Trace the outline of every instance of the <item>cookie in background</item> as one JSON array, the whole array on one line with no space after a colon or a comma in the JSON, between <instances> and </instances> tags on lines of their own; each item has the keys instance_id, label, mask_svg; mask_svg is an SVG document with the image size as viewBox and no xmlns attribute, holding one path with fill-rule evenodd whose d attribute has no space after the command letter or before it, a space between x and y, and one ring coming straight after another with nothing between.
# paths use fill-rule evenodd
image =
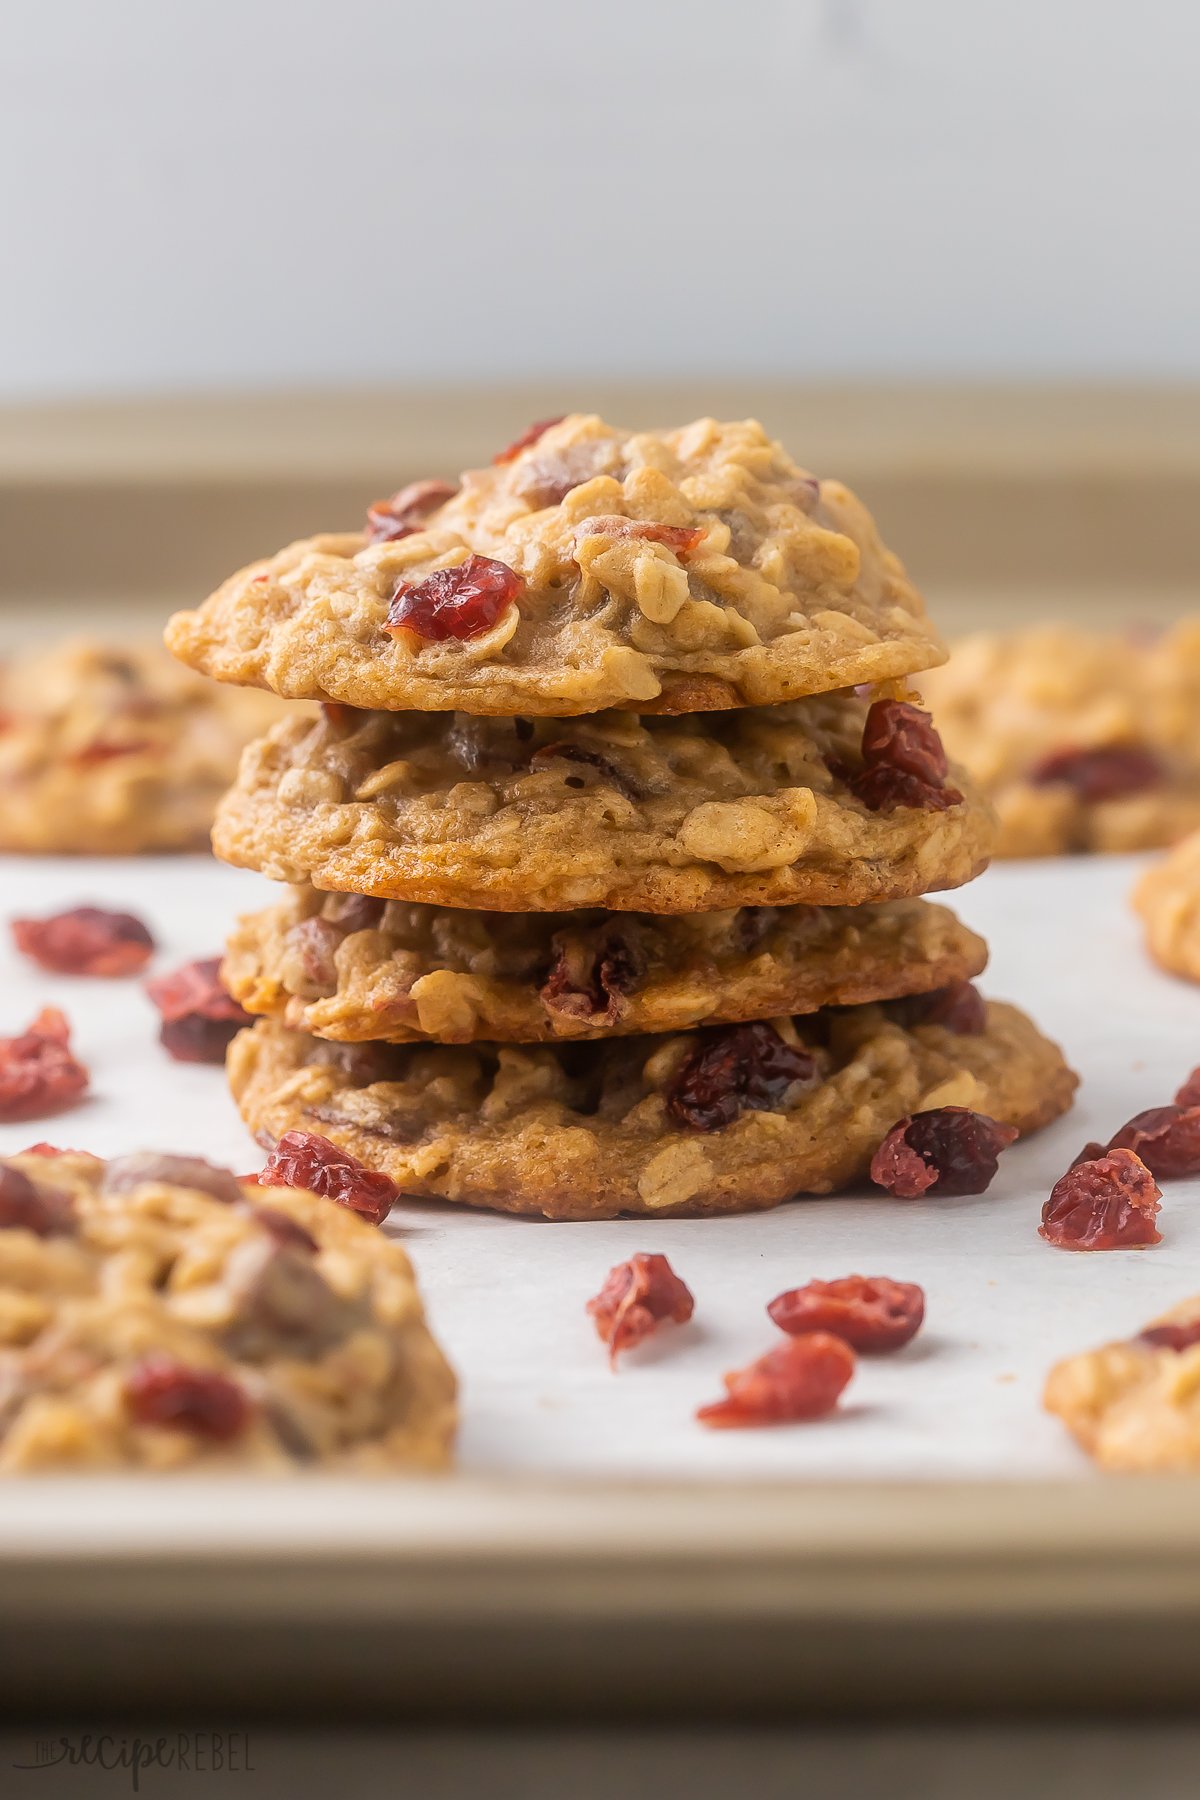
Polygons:
<instances>
[{"instance_id":1,"label":"cookie in background","mask_svg":"<svg viewBox=\"0 0 1200 1800\"><path fill-rule=\"evenodd\" d=\"M283 709L273 695L217 686L180 667L156 644L124 643L78 638L20 653L0 663L0 850L40 854L116 855L205 849L218 800L234 777L243 747L280 718Z\"/></svg>"},{"instance_id":2,"label":"cookie in background","mask_svg":"<svg viewBox=\"0 0 1200 1800\"><path fill-rule=\"evenodd\" d=\"M1078 852L1115 853L1167 846L1200 826L1200 616L1182 620L1162 633L1103 633L1058 623L971 636L954 643L948 664L920 676L922 694L934 711L946 750L991 801L1000 819L999 856L1026 857Z\"/></svg>"}]
</instances>

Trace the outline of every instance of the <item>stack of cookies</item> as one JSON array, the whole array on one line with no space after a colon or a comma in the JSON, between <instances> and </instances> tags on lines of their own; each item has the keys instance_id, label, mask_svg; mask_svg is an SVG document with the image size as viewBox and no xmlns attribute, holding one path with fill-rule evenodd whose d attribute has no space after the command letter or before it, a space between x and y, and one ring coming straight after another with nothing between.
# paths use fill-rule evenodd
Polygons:
<instances>
[{"instance_id":1,"label":"stack of cookies","mask_svg":"<svg viewBox=\"0 0 1200 1800\"><path fill-rule=\"evenodd\" d=\"M861 1181L880 1142L902 1115L946 1105L968 1107L1029 1131L1065 1110L1075 1083L1060 1054L1014 1007L984 1003L969 984L987 956L981 940L923 894L963 884L985 866L993 830L989 809L948 766L929 717L906 699L905 679L944 657L920 599L850 491L804 473L753 421L630 434L584 415L539 425L458 486L422 481L370 509L366 531L305 540L236 575L199 610L171 621L169 647L209 676L324 704L251 745L214 829L218 855L291 885L281 903L240 923L229 946L225 980L258 1021L232 1044L228 1075L243 1117L259 1136L317 1132L394 1179L406 1194L562 1219L750 1211Z\"/></svg>"}]
</instances>

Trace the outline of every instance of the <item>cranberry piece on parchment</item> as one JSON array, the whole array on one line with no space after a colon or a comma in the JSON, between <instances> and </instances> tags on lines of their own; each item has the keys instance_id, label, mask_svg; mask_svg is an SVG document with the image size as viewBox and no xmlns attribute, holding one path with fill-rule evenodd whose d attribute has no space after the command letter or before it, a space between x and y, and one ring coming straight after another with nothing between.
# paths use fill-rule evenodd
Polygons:
<instances>
[{"instance_id":1,"label":"cranberry piece on parchment","mask_svg":"<svg viewBox=\"0 0 1200 1800\"><path fill-rule=\"evenodd\" d=\"M830 1281L812 1280L804 1286L782 1293L766 1307L772 1321L791 1336L823 1331L839 1338L861 1353L877 1354L896 1350L911 1341L923 1322L925 1305L924 1291L915 1284L897 1282L889 1278L850 1276Z\"/></svg>"},{"instance_id":2,"label":"cranberry piece on parchment","mask_svg":"<svg viewBox=\"0 0 1200 1800\"><path fill-rule=\"evenodd\" d=\"M109 978L126 976L139 972L150 960L156 944L146 925L135 915L84 905L42 919L18 918L12 921L11 930L18 949L46 970L57 973Z\"/></svg>"},{"instance_id":3,"label":"cranberry piece on parchment","mask_svg":"<svg viewBox=\"0 0 1200 1800\"><path fill-rule=\"evenodd\" d=\"M664 1320L682 1324L692 1318L695 1300L684 1282L675 1274L664 1254L640 1253L610 1270L599 1293L586 1304L601 1341L608 1345L610 1366L615 1367L619 1354L644 1341Z\"/></svg>"},{"instance_id":4,"label":"cranberry piece on parchment","mask_svg":"<svg viewBox=\"0 0 1200 1800\"><path fill-rule=\"evenodd\" d=\"M1162 1195L1149 1169L1131 1149L1117 1148L1095 1159L1073 1165L1055 1185L1043 1208L1039 1235L1053 1246L1074 1251L1102 1251L1153 1246L1162 1240L1156 1224Z\"/></svg>"},{"instance_id":5,"label":"cranberry piece on parchment","mask_svg":"<svg viewBox=\"0 0 1200 1800\"><path fill-rule=\"evenodd\" d=\"M283 1134L268 1155L266 1164L256 1179L261 1187L286 1186L301 1188L323 1195L359 1214L375 1225L382 1224L399 1196L399 1188L386 1174L368 1169L360 1160L320 1135L294 1130Z\"/></svg>"},{"instance_id":6,"label":"cranberry piece on parchment","mask_svg":"<svg viewBox=\"0 0 1200 1800\"><path fill-rule=\"evenodd\" d=\"M0 1121L7 1122L36 1119L61 1110L77 1101L89 1087L89 1072L70 1051L70 1025L61 1010L45 1007L23 1034L0 1040Z\"/></svg>"},{"instance_id":7,"label":"cranberry piece on parchment","mask_svg":"<svg viewBox=\"0 0 1200 1800\"><path fill-rule=\"evenodd\" d=\"M855 1354L844 1340L823 1331L790 1338L748 1367L724 1375L726 1397L699 1409L695 1417L706 1426L721 1428L758 1427L816 1419L831 1412L855 1371Z\"/></svg>"},{"instance_id":8,"label":"cranberry piece on parchment","mask_svg":"<svg viewBox=\"0 0 1200 1800\"><path fill-rule=\"evenodd\" d=\"M187 963L172 973L152 979L145 990L161 1014L160 1041L173 1059L188 1062L222 1064L230 1042L240 1029L252 1023L252 1018L228 993L220 980L220 958L210 958Z\"/></svg>"},{"instance_id":9,"label":"cranberry piece on parchment","mask_svg":"<svg viewBox=\"0 0 1200 1800\"><path fill-rule=\"evenodd\" d=\"M898 1198L913 1199L935 1191L938 1197L972 1195L986 1191L997 1171L999 1154L1019 1136L1016 1128L962 1107L949 1106L917 1113L898 1122L881 1143L870 1164L870 1180Z\"/></svg>"}]
</instances>

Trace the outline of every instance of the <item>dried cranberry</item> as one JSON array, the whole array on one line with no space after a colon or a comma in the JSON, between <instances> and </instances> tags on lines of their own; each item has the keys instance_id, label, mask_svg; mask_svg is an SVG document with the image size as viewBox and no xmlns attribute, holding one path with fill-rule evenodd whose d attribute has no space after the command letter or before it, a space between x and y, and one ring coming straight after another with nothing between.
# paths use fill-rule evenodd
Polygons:
<instances>
[{"instance_id":1,"label":"dried cranberry","mask_svg":"<svg viewBox=\"0 0 1200 1800\"><path fill-rule=\"evenodd\" d=\"M512 488L533 511L560 504L567 494L599 474L607 466L611 469L612 445L606 440L589 440L525 458L511 480Z\"/></svg>"},{"instance_id":2,"label":"dried cranberry","mask_svg":"<svg viewBox=\"0 0 1200 1800\"><path fill-rule=\"evenodd\" d=\"M1200 1066L1191 1072L1174 1096L1175 1104L1182 1107L1188 1107L1200 1105Z\"/></svg>"},{"instance_id":3,"label":"dried cranberry","mask_svg":"<svg viewBox=\"0 0 1200 1800\"><path fill-rule=\"evenodd\" d=\"M389 498L376 501L368 508L366 534L373 543L397 541L419 530L428 516L458 492L455 487L440 480L426 479L408 484Z\"/></svg>"},{"instance_id":4,"label":"dried cranberry","mask_svg":"<svg viewBox=\"0 0 1200 1800\"><path fill-rule=\"evenodd\" d=\"M598 1336L610 1349L610 1364L615 1366L619 1354L639 1344L667 1319L681 1325L692 1317L695 1302L690 1290L673 1271L665 1255L640 1253L611 1269L599 1293L587 1303L587 1311L594 1319Z\"/></svg>"},{"instance_id":5,"label":"dried cranberry","mask_svg":"<svg viewBox=\"0 0 1200 1800\"><path fill-rule=\"evenodd\" d=\"M856 1275L827 1282L814 1279L802 1287L782 1293L766 1307L773 1322L793 1337L817 1331L828 1332L863 1353L880 1353L901 1348L915 1336L924 1318L924 1291L916 1284L900 1283L884 1277L867 1278Z\"/></svg>"},{"instance_id":6,"label":"dried cranberry","mask_svg":"<svg viewBox=\"0 0 1200 1800\"><path fill-rule=\"evenodd\" d=\"M1029 771L1028 779L1035 786L1062 784L1071 787L1082 802L1095 803L1122 798L1161 784L1165 780L1166 772L1159 758L1143 746L1113 746L1087 748L1064 748L1042 757Z\"/></svg>"},{"instance_id":7,"label":"dried cranberry","mask_svg":"<svg viewBox=\"0 0 1200 1800\"><path fill-rule=\"evenodd\" d=\"M256 1207L255 1218L277 1244L287 1247L293 1247L315 1253L319 1247L315 1238L297 1221L281 1210L269 1207Z\"/></svg>"},{"instance_id":8,"label":"dried cranberry","mask_svg":"<svg viewBox=\"0 0 1200 1800\"><path fill-rule=\"evenodd\" d=\"M628 799L641 798L641 791L631 778L620 770L605 755L564 739L541 746L530 755L529 766L531 770L542 770L558 760L595 768L602 778ZM581 787L585 784L579 777L567 776L566 786Z\"/></svg>"},{"instance_id":9,"label":"dried cranberry","mask_svg":"<svg viewBox=\"0 0 1200 1800\"><path fill-rule=\"evenodd\" d=\"M280 1137L258 1179L261 1186L287 1186L303 1188L331 1199L379 1225L384 1221L400 1194L396 1184L385 1174L368 1169L363 1163L322 1136L291 1130Z\"/></svg>"},{"instance_id":10,"label":"dried cranberry","mask_svg":"<svg viewBox=\"0 0 1200 1800\"><path fill-rule=\"evenodd\" d=\"M985 1031L987 1023L986 1003L973 982L963 979L923 994L908 997L900 1003L899 1010L905 1025L938 1025L958 1035L979 1035Z\"/></svg>"},{"instance_id":11,"label":"dried cranberry","mask_svg":"<svg viewBox=\"0 0 1200 1800\"><path fill-rule=\"evenodd\" d=\"M339 702L321 701L320 706L321 715L332 731L340 735L345 734L356 729L363 715L360 709Z\"/></svg>"},{"instance_id":12,"label":"dried cranberry","mask_svg":"<svg viewBox=\"0 0 1200 1800\"><path fill-rule=\"evenodd\" d=\"M1018 1137L1017 1128L962 1107L949 1106L920 1112L899 1121L885 1137L870 1164L870 1180L899 1198L912 1199L935 1189L939 1196L974 1195L986 1191L997 1171L999 1153Z\"/></svg>"},{"instance_id":13,"label":"dried cranberry","mask_svg":"<svg viewBox=\"0 0 1200 1800\"><path fill-rule=\"evenodd\" d=\"M286 940L289 951L298 957L300 965L312 994L333 995L337 986L336 952L347 933L331 921L320 916L313 916L299 922L288 931Z\"/></svg>"},{"instance_id":14,"label":"dried cranberry","mask_svg":"<svg viewBox=\"0 0 1200 1800\"><path fill-rule=\"evenodd\" d=\"M512 462L522 451L535 443L552 427L562 422L566 415L559 415L534 422L526 431L507 445L492 458L493 465L498 466Z\"/></svg>"},{"instance_id":15,"label":"dried cranberry","mask_svg":"<svg viewBox=\"0 0 1200 1800\"><path fill-rule=\"evenodd\" d=\"M79 768L88 768L118 758L141 753L154 747L151 741L144 738L116 742L98 739L70 754L67 759L72 766Z\"/></svg>"},{"instance_id":16,"label":"dried cranberry","mask_svg":"<svg viewBox=\"0 0 1200 1800\"><path fill-rule=\"evenodd\" d=\"M229 1044L240 1029L251 1022L251 1016L227 993L220 980L220 958L210 958L188 963L169 975L158 977L147 984L146 992L163 1017L159 1040L174 1059L187 1062L222 1063Z\"/></svg>"},{"instance_id":17,"label":"dried cranberry","mask_svg":"<svg viewBox=\"0 0 1200 1800\"><path fill-rule=\"evenodd\" d=\"M727 1397L698 1409L697 1420L711 1427L751 1427L815 1419L832 1411L854 1372L856 1357L844 1339L819 1331L788 1339L750 1366L724 1375Z\"/></svg>"},{"instance_id":18,"label":"dried cranberry","mask_svg":"<svg viewBox=\"0 0 1200 1800\"><path fill-rule=\"evenodd\" d=\"M325 902L324 916L332 921L346 935L376 927L382 920L386 907L385 900L351 894L328 895Z\"/></svg>"},{"instance_id":19,"label":"dried cranberry","mask_svg":"<svg viewBox=\"0 0 1200 1800\"><path fill-rule=\"evenodd\" d=\"M617 539L637 539L661 544L682 559L695 549L705 536L705 528L676 526L657 522L632 519L621 516L600 516L586 519L575 528L575 543L590 535L600 535Z\"/></svg>"},{"instance_id":20,"label":"dried cranberry","mask_svg":"<svg viewBox=\"0 0 1200 1800\"><path fill-rule=\"evenodd\" d=\"M872 811L899 806L941 811L962 802L961 792L943 785L948 766L941 741L928 713L906 702L883 700L874 702L868 710L862 737L862 768L852 772L835 759L829 763L834 773L846 781L857 798Z\"/></svg>"},{"instance_id":21,"label":"dried cranberry","mask_svg":"<svg viewBox=\"0 0 1200 1800\"><path fill-rule=\"evenodd\" d=\"M505 563L473 554L455 566L439 569L415 585L401 581L395 590L384 629L392 633L409 631L428 641L466 640L492 629L509 606L515 602L525 586L521 577Z\"/></svg>"},{"instance_id":22,"label":"dried cranberry","mask_svg":"<svg viewBox=\"0 0 1200 1800\"><path fill-rule=\"evenodd\" d=\"M675 1123L700 1131L712 1131L727 1126L748 1110L772 1110L779 1106L792 1088L812 1088L819 1078L816 1063L806 1051L789 1046L769 1022L759 1021L705 1032L664 1093L667 1114Z\"/></svg>"},{"instance_id":23,"label":"dried cranberry","mask_svg":"<svg viewBox=\"0 0 1200 1800\"><path fill-rule=\"evenodd\" d=\"M1107 1147L1108 1151L1121 1148L1133 1150L1157 1180L1185 1177L1200 1173L1200 1105L1180 1106L1176 1104L1147 1109L1135 1115L1111 1138Z\"/></svg>"},{"instance_id":24,"label":"dried cranberry","mask_svg":"<svg viewBox=\"0 0 1200 1800\"><path fill-rule=\"evenodd\" d=\"M203 1193L225 1204L239 1204L242 1198L239 1182L232 1172L198 1157L165 1154L152 1152L136 1152L114 1158L105 1166L100 1189L106 1195L124 1195L147 1183L158 1183Z\"/></svg>"},{"instance_id":25,"label":"dried cranberry","mask_svg":"<svg viewBox=\"0 0 1200 1800\"><path fill-rule=\"evenodd\" d=\"M42 1117L70 1105L86 1091L89 1083L88 1070L70 1053L70 1029L66 1017L57 1009L45 1008L22 1035L0 1040L0 1120L8 1122Z\"/></svg>"},{"instance_id":26,"label":"dried cranberry","mask_svg":"<svg viewBox=\"0 0 1200 1800\"><path fill-rule=\"evenodd\" d=\"M137 1363L124 1381L124 1394L129 1413L139 1424L178 1428L218 1443L237 1438L249 1422L251 1406L241 1386L219 1372L191 1367L163 1356L150 1356Z\"/></svg>"},{"instance_id":27,"label":"dried cranberry","mask_svg":"<svg viewBox=\"0 0 1200 1800\"><path fill-rule=\"evenodd\" d=\"M43 919L19 918L12 921L11 929L18 949L44 968L59 973L106 977L127 976L142 969L155 951L154 939L144 923L134 915L83 905Z\"/></svg>"},{"instance_id":28,"label":"dried cranberry","mask_svg":"<svg viewBox=\"0 0 1200 1800\"><path fill-rule=\"evenodd\" d=\"M1056 1247L1079 1251L1097 1251L1153 1245L1162 1240L1156 1225L1161 1193L1150 1171L1133 1151L1120 1147L1094 1160L1073 1166L1058 1180L1043 1208L1039 1235Z\"/></svg>"},{"instance_id":29,"label":"dried cranberry","mask_svg":"<svg viewBox=\"0 0 1200 1800\"><path fill-rule=\"evenodd\" d=\"M540 999L548 1011L584 1021L612 1025L621 1016L623 997L633 991L644 972L644 962L632 942L615 927L593 947L556 936L554 960L540 990Z\"/></svg>"},{"instance_id":30,"label":"dried cranberry","mask_svg":"<svg viewBox=\"0 0 1200 1800\"><path fill-rule=\"evenodd\" d=\"M748 954L758 949L779 920L780 914L778 908L766 906L751 906L740 909L735 920L732 936L737 950L744 954ZM788 909L789 923L793 928L818 912L817 908L800 905Z\"/></svg>"},{"instance_id":31,"label":"dried cranberry","mask_svg":"<svg viewBox=\"0 0 1200 1800\"><path fill-rule=\"evenodd\" d=\"M1168 1349L1176 1353L1180 1353L1200 1343L1200 1317L1186 1323L1169 1321L1143 1329L1138 1335L1138 1341L1156 1348Z\"/></svg>"},{"instance_id":32,"label":"dried cranberry","mask_svg":"<svg viewBox=\"0 0 1200 1800\"><path fill-rule=\"evenodd\" d=\"M41 1237L70 1234L73 1230L75 1221L70 1197L53 1189L40 1188L21 1171L7 1164L0 1163L0 1228L27 1230Z\"/></svg>"},{"instance_id":33,"label":"dried cranberry","mask_svg":"<svg viewBox=\"0 0 1200 1800\"><path fill-rule=\"evenodd\" d=\"M33 1155L46 1158L52 1158L64 1155L89 1154L75 1150L69 1150L51 1144L43 1140L25 1147L19 1154L24 1155Z\"/></svg>"}]
</instances>

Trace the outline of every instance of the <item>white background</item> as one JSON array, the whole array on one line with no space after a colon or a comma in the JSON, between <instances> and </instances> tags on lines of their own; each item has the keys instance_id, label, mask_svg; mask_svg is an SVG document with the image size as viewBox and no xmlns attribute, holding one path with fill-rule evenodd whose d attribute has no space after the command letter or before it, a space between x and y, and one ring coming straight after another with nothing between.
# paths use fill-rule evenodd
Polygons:
<instances>
[{"instance_id":1,"label":"white background","mask_svg":"<svg viewBox=\"0 0 1200 1800\"><path fill-rule=\"evenodd\" d=\"M532 0L7 0L0 46L0 397L230 385L632 374L1198 376L1200 7L1187 0L607 0L603 7Z\"/></svg>"}]
</instances>

